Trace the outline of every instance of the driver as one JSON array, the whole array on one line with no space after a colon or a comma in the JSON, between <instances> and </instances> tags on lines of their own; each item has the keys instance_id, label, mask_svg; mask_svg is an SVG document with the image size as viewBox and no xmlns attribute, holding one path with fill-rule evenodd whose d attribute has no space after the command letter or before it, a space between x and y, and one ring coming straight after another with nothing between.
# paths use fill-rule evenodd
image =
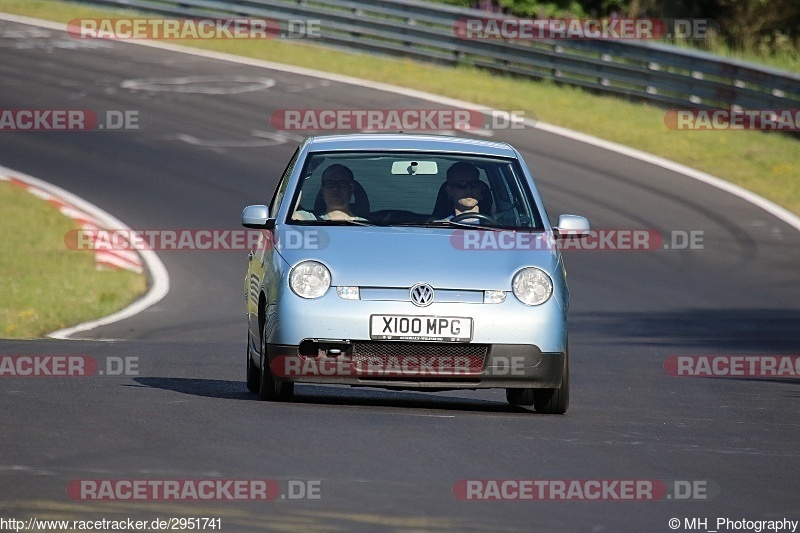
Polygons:
<instances>
[{"instance_id":1,"label":"driver","mask_svg":"<svg viewBox=\"0 0 800 533\"><path fill-rule=\"evenodd\" d=\"M461 161L453 164L448 169L445 189L453 204L453 213L442 220L450 220L465 213L479 212L479 203L482 198L483 185L479 178L479 169L469 162ZM466 218L458 221L471 224L479 224L479 218Z\"/></svg>"}]
</instances>

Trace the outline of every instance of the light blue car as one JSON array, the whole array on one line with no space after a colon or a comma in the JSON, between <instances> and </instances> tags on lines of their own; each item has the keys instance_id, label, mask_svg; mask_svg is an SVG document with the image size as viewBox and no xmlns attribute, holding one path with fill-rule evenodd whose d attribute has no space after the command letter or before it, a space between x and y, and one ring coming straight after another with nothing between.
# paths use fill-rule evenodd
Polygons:
<instances>
[{"instance_id":1,"label":"light blue car","mask_svg":"<svg viewBox=\"0 0 800 533\"><path fill-rule=\"evenodd\" d=\"M248 320L247 387L267 400L291 400L296 382L425 390L504 388L509 403L533 408L543 413L565 413L569 402L568 293L559 241L589 232L589 221L576 215L561 215L557 227L551 227L531 173L517 150L507 144L443 136L398 134L353 134L309 138L295 151L277 185L270 205L250 205L242 213L242 226L260 230L259 244L250 253L244 288Z\"/></svg>"}]
</instances>

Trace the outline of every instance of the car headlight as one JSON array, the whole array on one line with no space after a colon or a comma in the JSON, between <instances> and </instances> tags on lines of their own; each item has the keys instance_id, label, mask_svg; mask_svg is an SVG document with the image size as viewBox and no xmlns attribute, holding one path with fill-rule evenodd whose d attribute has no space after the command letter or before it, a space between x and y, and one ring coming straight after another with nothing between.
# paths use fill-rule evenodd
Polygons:
<instances>
[{"instance_id":1,"label":"car headlight","mask_svg":"<svg viewBox=\"0 0 800 533\"><path fill-rule=\"evenodd\" d=\"M289 278L289 285L294 293L303 298L312 299L320 297L327 291L331 283L331 277L330 272L326 266L316 261L304 261L295 266L290 273Z\"/></svg>"},{"instance_id":2,"label":"car headlight","mask_svg":"<svg viewBox=\"0 0 800 533\"><path fill-rule=\"evenodd\" d=\"M548 300L552 294L553 290L553 284L551 278L545 272L540 269L532 267L528 267L521 270L515 275L512 281L513 294L524 304L533 306L542 304Z\"/></svg>"}]
</instances>

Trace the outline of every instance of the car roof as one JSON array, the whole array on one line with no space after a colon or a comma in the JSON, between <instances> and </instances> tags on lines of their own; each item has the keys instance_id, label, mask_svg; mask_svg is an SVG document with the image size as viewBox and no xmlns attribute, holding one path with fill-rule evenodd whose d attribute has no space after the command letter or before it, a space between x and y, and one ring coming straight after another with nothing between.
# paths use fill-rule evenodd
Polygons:
<instances>
[{"instance_id":1,"label":"car roof","mask_svg":"<svg viewBox=\"0 0 800 533\"><path fill-rule=\"evenodd\" d=\"M516 158L518 153L507 143L495 142L441 135L397 134L359 134L333 135L312 137L306 140L306 148L311 151L341 151L364 150L406 151L422 151L456 153Z\"/></svg>"}]
</instances>

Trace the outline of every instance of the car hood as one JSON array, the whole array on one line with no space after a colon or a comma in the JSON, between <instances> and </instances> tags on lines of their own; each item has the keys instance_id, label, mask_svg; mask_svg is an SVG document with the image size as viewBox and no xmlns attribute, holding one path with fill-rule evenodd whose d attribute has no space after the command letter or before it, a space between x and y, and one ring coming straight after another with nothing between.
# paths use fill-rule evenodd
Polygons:
<instances>
[{"instance_id":1,"label":"car hood","mask_svg":"<svg viewBox=\"0 0 800 533\"><path fill-rule=\"evenodd\" d=\"M276 228L276 250L291 267L303 260L315 260L325 264L331 271L333 284L367 287L408 287L418 282L425 282L436 288L487 290L510 290L512 278L522 267L533 266L541 268L554 277L560 256L546 233L438 228L328 226L282 226Z\"/></svg>"}]
</instances>

